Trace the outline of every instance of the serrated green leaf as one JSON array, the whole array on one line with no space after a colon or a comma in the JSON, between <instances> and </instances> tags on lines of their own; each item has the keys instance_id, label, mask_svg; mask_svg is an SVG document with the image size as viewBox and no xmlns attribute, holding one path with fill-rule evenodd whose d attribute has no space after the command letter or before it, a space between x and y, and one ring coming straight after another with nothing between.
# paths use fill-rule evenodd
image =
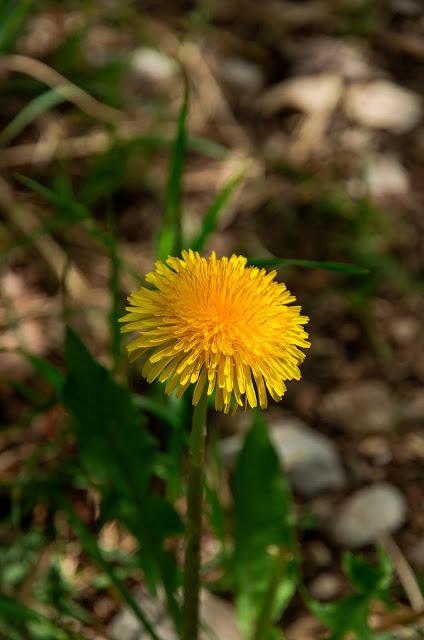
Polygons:
<instances>
[{"instance_id":1,"label":"serrated green leaf","mask_svg":"<svg viewBox=\"0 0 424 640\"><path fill-rule=\"evenodd\" d=\"M343 640L349 632L354 633L357 640L369 640L371 637L371 632L368 626L367 620L369 613L369 598L361 594L349 596L335 603L328 603L324 604L316 601L310 601L308 606L311 611L331 632L328 640Z\"/></svg>"},{"instance_id":2,"label":"serrated green leaf","mask_svg":"<svg viewBox=\"0 0 424 640\"><path fill-rule=\"evenodd\" d=\"M346 553L343 559L343 568L347 576L356 590L360 593L368 594L378 592L385 589L389 586L392 575L392 566L389 558L383 549L379 548L379 563L375 565L370 564L362 555L358 554Z\"/></svg>"},{"instance_id":3,"label":"serrated green leaf","mask_svg":"<svg viewBox=\"0 0 424 640\"><path fill-rule=\"evenodd\" d=\"M348 263L315 261L299 259L260 258L250 258L247 263L252 266L256 266L262 268L266 268L292 266L310 269L315 269L328 270L353 275L366 275L370 271L362 266L353 265Z\"/></svg>"},{"instance_id":4,"label":"serrated green leaf","mask_svg":"<svg viewBox=\"0 0 424 640\"><path fill-rule=\"evenodd\" d=\"M160 576L168 599L168 604L175 623L179 625L179 609L173 594L176 588L176 569L170 556L162 549L165 538L181 531L181 522L173 507L159 496L151 496L148 492L148 484L156 463L156 450L155 442L145 428L130 391L113 380L109 372L96 362L77 335L69 328L66 335L65 352L67 376L64 388L64 404L73 416L72 424L78 441L82 461L90 478L110 492L117 493L116 514L136 536L142 546L141 560L147 583L153 590Z\"/></svg>"},{"instance_id":5,"label":"serrated green leaf","mask_svg":"<svg viewBox=\"0 0 424 640\"><path fill-rule=\"evenodd\" d=\"M343 640L348 634L352 634L358 640L370 640L373 636L368 624L368 618L373 600L388 600L387 590L390 583L392 571L388 557L383 550L379 550L379 561L377 565L371 565L361 555L346 554L344 561L344 568L347 575L350 579L356 592L336 602L323 604L312 599L305 595L305 600L311 612L319 618L331 632L329 640Z\"/></svg>"},{"instance_id":6,"label":"serrated green leaf","mask_svg":"<svg viewBox=\"0 0 424 640\"><path fill-rule=\"evenodd\" d=\"M293 518L290 491L276 453L270 440L262 414L258 412L255 420L247 436L236 466L234 488L235 532L234 569L235 578L237 610L241 629L246 636L250 636L264 607L265 598L275 577L279 557L286 556L284 571L277 576L278 580L274 590L274 598L269 615L270 621L276 620L294 592L297 578L296 564L293 559ZM277 554L272 553L273 549L277 549Z\"/></svg>"},{"instance_id":7,"label":"serrated green leaf","mask_svg":"<svg viewBox=\"0 0 424 640\"><path fill-rule=\"evenodd\" d=\"M72 330L68 328L65 345L65 360L67 368L67 376L64 389L64 403L73 416L73 426L79 443L82 459L90 475L98 481L111 483L129 495L144 495L151 472L155 448L152 438L143 427L141 417L133 403L131 393L112 379L108 371L96 362L78 337Z\"/></svg>"}]
</instances>

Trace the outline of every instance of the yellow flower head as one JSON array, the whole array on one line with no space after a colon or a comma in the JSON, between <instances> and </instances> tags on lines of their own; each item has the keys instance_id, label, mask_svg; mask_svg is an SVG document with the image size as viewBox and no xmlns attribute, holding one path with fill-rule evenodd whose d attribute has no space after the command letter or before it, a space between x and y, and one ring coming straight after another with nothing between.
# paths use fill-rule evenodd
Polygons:
<instances>
[{"instance_id":1,"label":"yellow flower head","mask_svg":"<svg viewBox=\"0 0 424 640\"><path fill-rule=\"evenodd\" d=\"M300 315L301 307L288 305L295 300L284 284L273 281L277 272L246 266L247 259L241 256L217 258L214 251L208 259L191 250L182 252L182 258L169 257L165 263L157 262L155 271L146 275L146 279L155 289L143 287L129 296L128 314L119 320L125 323L122 332L138 332L138 336L128 346L131 361L141 357L143 364L142 373L150 383L157 378L166 384L165 391L169 394L175 390L179 398L191 384L195 384L193 404L197 404L204 390L210 395L216 390L215 409L228 412L231 406L257 406L258 400L261 408L267 407L267 393L278 402L286 391L285 380L301 378L299 367L305 355L298 347L309 348L308 336L303 327L308 321L308 317Z\"/></svg>"}]
</instances>

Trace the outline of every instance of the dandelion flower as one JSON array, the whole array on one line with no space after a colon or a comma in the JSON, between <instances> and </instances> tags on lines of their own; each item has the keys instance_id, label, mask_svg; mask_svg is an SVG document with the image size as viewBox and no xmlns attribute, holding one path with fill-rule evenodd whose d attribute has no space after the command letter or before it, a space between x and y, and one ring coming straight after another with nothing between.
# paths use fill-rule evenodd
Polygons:
<instances>
[{"instance_id":1,"label":"dandelion flower","mask_svg":"<svg viewBox=\"0 0 424 640\"><path fill-rule=\"evenodd\" d=\"M131 360L142 359L142 375L151 383L156 379L166 384L165 391L169 394L175 391L179 398L194 383L193 404L197 405L204 391L210 396L215 390L215 408L226 412L238 406L267 408L268 394L276 401L280 401L286 390L285 380L301 379L299 367L305 356L301 349L309 347L308 336L303 327L309 320L300 314L302 307L289 305L296 300L283 283L274 281L276 272L247 266L247 258L235 255L218 259L213 251L208 259L190 250L182 252L182 258L170 257L164 262L157 262L155 271L146 275L146 280L153 288L143 287L129 296L128 314L119 320L125 323L122 332L135 332L139 335L127 346Z\"/></svg>"}]
</instances>

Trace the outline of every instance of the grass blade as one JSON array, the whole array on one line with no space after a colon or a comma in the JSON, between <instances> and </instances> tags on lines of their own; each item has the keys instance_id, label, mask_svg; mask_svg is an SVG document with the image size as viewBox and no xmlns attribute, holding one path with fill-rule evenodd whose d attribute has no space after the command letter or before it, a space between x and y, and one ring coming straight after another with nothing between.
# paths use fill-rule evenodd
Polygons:
<instances>
[{"instance_id":1,"label":"grass blade","mask_svg":"<svg viewBox=\"0 0 424 640\"><path fill-rule=\"evenodd\" d=\"M191 248L195 251L202 251L206 242L211 234L215 231L219 217L222 212L229 201L234 191L239 184L243 176L243 172L229 180L215 198L208 210L205 216L199 233L195 239L191 242Z\"/></svg>"},{"instance_id":2,"label":"grass blade","mask_svg":"<svg viewBox=\"0 0 424 640\"><path fill-rule=\"evenodd\" d=\"M62 194L46 187L42 184L26 176L20 175L17 177L26 187L43 197L49 202L59 208L62 212L67 214L76 221L81 220L90 219L90 213L88 209L79 203L69 197L66 197Z\"/></svg>"},{"instance_id":3,"label":"grass blade","mask_svg":"<svg viewBox=\"0 0 424 640\"><path fill-rule=\"evenodd\" d=\"M63 93L67 89L62 87L62 96L55 89L49 90L33 99L12 119L0 133L0 144L5 145L9 143L16 137L36 118L41 114L67 100Z\"/></svg>"},{"instance_id":4,"label":"grass blade","mask_svg":"<svg viewBox=\"0 0 424 640\"><path fill-rule=\"evenodd\" d=\"M264 268L291 266L310 269L315 269L328 270L353 275L366 275L370 271L364 267L347 263L317 261L298 259L261 258L252 258L248 260L248 265Z\"/></svg>"},{"instance_id":5,"label":"grass blade","mask_svg":"<svg viewBox=\"0 0 424 640\"><path fill-rule=\"evenodd\" d=\"M152 640L162 640L156 633L145 613L116 574L112 566L105 560L101 551L95 540L88 531L71 506L65 499L58 495L57 497L60 504L68 516L71 525L81 542L85 551L94 561L108 577L123 599L139 620Z\"/></svg>"},{"instance_id":6,"label":"grass blade","mask_svg":"<svg viewBox=\"0 0 424 640\"><path fill-rule=\"evenodd\" d=\"M4 53L11 49L18 35L24 20L32 5L32 0L10 0L4 3L0 10L0 53Z\"/></svg>"},{"instance_id":7,"label":"grass blade","mask_svg":"<svg viewBox=\"0 0 424 640\"><path fill-rule=\"evenodd\" d=\"M35 238L52 230L56 229L82 221L87 223L89 232L93 238L110 251L112 241L110 235L101 229L87 207L74 199L66 198L61 194L46 187L40 183L26 176L18 175L19 180L28 188L44 198L54 206L60 210L60 214L37 227L32 233L25 236L4 252L0 252L0 257L5 257L17 247L22 247L32 242ZM145 281L132 266L124 259L120 256L118 256L121 267L132 277L138 286L139 286Z\"/></svg>"},{"instance_id":8,"label":"grass blade","mask_svg":"<svg viewBox=\"0 0 424 640\"><path fill-rule=\"evenodd\" d=\"M165 260L170 254L175 255L179 254L183 246L182 231L182 223L181 200L183 176L184 160L187 137L186 124L189 107L189 90L186 83L184 98L178 120L177 132L173 146L169 170L166 198L166 206L163 226L159 239L158 252L158 256L161 260Z\"/></svg>"},{"instance_id":9,"label":"grass blade","mask_svg":"<svg viewBox=\"0 0 424 640\"><path fill-rule=\"evenodd\" d=\"M120 265L118 253L114 213L110 210L108 213L108 228L110 240L110 270L109 285L111 293L111 305L109 315L111 346L113 366L111 370L117 371L119 367L121 358L121 334L118 320L121 315L121 304L119 288Z\"/></svg>"},{"instance_id":10,"label":"grass blade","mask_svg":"<svg viewBox=\"0 0 424 640\"><path fill-rule=\"evenodd\" d=\"M22 355L27 359L39 375L48 381L57 395L61 394L63 388L64 378L62 373L53 365L47 360L24 350L21 350Z\"/></svg>"},{"instance_id":11,"label":"grass blade","mask_svg":"<svg viewBox=\"0 0 424 640\"><path fill-rule=\"evenodd\" d=\"M0 620L11 625L13 629L18 622L22 625L38 625L44 627L44 632L48 632L51 639L53 637L58 640L69 640L71 636L45 616L34 610L26 606L17 600L0 594Z\"/></svg>"}]
</instances>

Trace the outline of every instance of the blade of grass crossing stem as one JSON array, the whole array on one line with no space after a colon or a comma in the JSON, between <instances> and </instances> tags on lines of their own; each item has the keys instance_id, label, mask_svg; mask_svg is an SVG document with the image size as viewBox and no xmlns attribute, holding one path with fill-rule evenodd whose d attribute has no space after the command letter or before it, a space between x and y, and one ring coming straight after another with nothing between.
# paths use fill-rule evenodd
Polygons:
<instances>
[{"instance_id":1,"label":"blade of grass crossing stem","mask_svg":"<svg viewBox=\"0 0 424 640\"><path fill-rule=\"evenodd\" d=\"M77 515L70 504L61 496L57 495L57 500L68 516L71 525L75 532L78 536L86 552L102 570L108 577L123 599L139 620L152 640L161 640L160 636L158 636L143 610L135 600L122 582L117 576L111 565L105 560L99 547L96 542Z\"/></svg>"},{"instance_id":2,"label":"blade of grass crossing stem","mask_svg":"<svg viewBox=\"0 0 424 640\"><path fill-rule=\"evenodd\" d=\"M26 176L18 175L18 180L28 188L44 198L53 205L62 210L64 214L68 214L68 216L76 221L88 219L92 216L87 208L70 197L66 197L61 193L50 189L44 185Z\"/></svg>"},{"instance_id":3,"label":"blade of grass crossing stem","mask_svg":"<svg viewBox=\"0 0 424 640\"><path fill-rule=\"evenodd\" d=\"M191 243L191 248L195 251L202 251L206 242L211 234L215 231L219 217L222 212L229 201L234 191L239 184L243 176L243 172L229 180L218 194L205 215L199 234Z\"/></svg>"},{"instance_id":4,"label":"blade of grass crossing stem","mask_svg":"<svg viewBox=\"0 0 424 640\"><path fill-rule=\"evenodd\" d=\"M5 53L11 49L19 33L21 27L32 4L32 0L9 0L1 3L0 12L0 53Z\"/></svg>"},{"instance_id":5,"label":"blade of grass crossing stem","mask_svg":"<svg viewBox=\"0 0 424 640\"><path fill-rule=\"evenodd\" d=\"M109 235L99 227L89 209L77 201L66 198L61 194L49 189L31 178L24 176L18 176L19 180L28 188L43 197L52 204L62 211L62 216L58 215L51 220L38 226L33 233L27 235L22 239L15 243L13 247L3 252L0 252L0 257L6 257L14 248L21 247L32 242L37 237L49 232L53 229L64 227L82 221L90 223L88 230L94 239L107 248L110 248L110 239ZM144 280L134 268L124 259L120 256L118 256L121 266L134 280L137 285L143 284Z\"/></svg>"},{"instance_id":6,"label":"blade of grass crossing stem","mask_svg":"<svg viewBox=\"0 0 424 640\"><path fill-rule=\"evenodd\" d=\"M266 268L290 266L312 269L328 270L353 275L366 275L370 271L362 266L360 266L347 263L315 261L310 260L296 259L263 258L252 258L248 260L248 265L262 268Z\"/></svg>"},{"instance_id":7,"label":"blade of grass crossing stem","mask_svg":"<svg viewBox=\"0 0 424 640\"><path fill-rule=\"evenodd\" d=\"M178 255L183 247L182 230L182 217L181 204L184 160L187 138L186 125L189 107L189 91L187 83L186 85L183 103L179 114L176 137L173 145L168 177L166 196L166 206L163 227L159 238L158 253L160 259L164 260L170 255Z\"/></svg>"},{"instance_id":8,"label":"blade of grass crossing stem","mask_svg":"<svg viewBox=\"0 0 424 640\"><path fill-rule=\"evenodd\" d=\"M6 126L0 133L0 144L5 145L9 143L16 137L33 121L41 114L60 104L66 100L65 96L59 94L56 90L51 89L31 100ZM62 94L65 89L63 87Z\"/></svg>"},{"instance_id":9,"label":"blade of grass crossing stem","mask_svg":"<svg viewBox=\"0 0 424 640\"><path fill-rule=\"evenodd\" d=\"M119 267L120 267L117 247L115 223L115 219L113 211L109 209L108 214L108 226L110 241L110 277L109 281L112 301L109 315L111 342L111 346L113 366L113 371L117 371L119 367L121 356L121 334L118 320L121 314L120 311L121 307L119 289Z\"/></svg>"}]
</instances>

